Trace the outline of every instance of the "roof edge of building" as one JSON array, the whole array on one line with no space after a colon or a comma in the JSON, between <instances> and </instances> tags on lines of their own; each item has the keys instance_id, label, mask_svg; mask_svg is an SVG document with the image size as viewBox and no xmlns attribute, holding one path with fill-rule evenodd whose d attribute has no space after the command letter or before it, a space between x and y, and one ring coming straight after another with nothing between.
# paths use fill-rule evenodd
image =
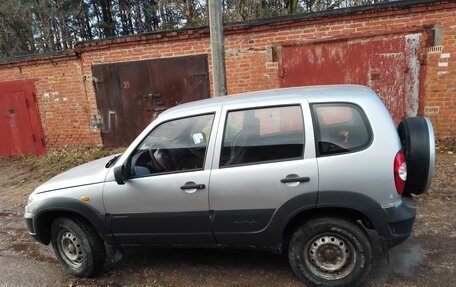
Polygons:
<instances>
[{"instance_id":1,"label":"roof edge of building","mask_svg":"<svg viewBox=\"0 0 456 287\"><path fill-rule=\"evenodd\" d=\"M240 34L250 32L265 32L278 29L285 27L300 26L316 24L323 22L327 23L350 19L361 20L380 16L396 15L445 9L448 7L456 7L456 3L449 0L412 0L408 1L400 1L381 3L354 7L291 15L260 19L242 22L227 23L224 28L225 35ZM0 68L5 68L17 66L22 66L24 62L29 63L35 63L61 61L78 58L82 53L97 50L107 49L113 45L121 46L133 43L146 43L180 41L190 39L205 38L209 37L209 26L201 26L203 27L186 28L115 37L79 42L72 49L44 54L36 54L14 57L6 60L0 61Z\"/></svg>"}]
</instances>

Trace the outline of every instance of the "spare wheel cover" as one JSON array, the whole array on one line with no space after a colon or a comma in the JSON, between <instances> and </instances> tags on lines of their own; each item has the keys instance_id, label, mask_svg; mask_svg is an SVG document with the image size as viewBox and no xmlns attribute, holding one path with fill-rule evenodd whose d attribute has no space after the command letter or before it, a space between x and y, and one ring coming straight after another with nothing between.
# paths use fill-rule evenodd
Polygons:
<instances>
[{"instance_id":1,"label":"spare wheel cover","mask_svg":"<svg viewBox=\"0 0 456 287\"><path fill-rule=\"evenodd\" d=\"M427 191L432 181L435 164L435 145L434 134L431 122L427 118L419 117L412 117L404 120L399 124L398 131L407 164L407 178L404 190L404 194L414 194L418 195Z\"/></svg>"}]
</instances>

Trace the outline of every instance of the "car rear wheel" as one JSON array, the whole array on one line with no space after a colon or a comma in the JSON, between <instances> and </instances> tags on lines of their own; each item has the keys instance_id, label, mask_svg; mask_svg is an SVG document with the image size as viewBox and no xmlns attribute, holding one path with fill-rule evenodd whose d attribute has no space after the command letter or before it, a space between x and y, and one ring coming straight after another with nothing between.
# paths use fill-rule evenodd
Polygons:
<instances>
[{"instance_id":1,"label":"car rear wheel","mask_svg":"<svg viewBox=\"0 0 456 287\"><path fill-rule=\"evenodd\" d=\"M298 277L307 284L311 286L356 286L363 282L370 271L372 258L372 249L371 244L368 238L361 228L357 224L341 218L325 217L323 218L317 218L309 221L296 230L291 239L288 253L290 264L293 270Z\"/></svg>"},{"instance_id":2,"label":"car rear wheel","mask_svg":"<svg viewBox=\"0 0 456 287\"><path fill-rule=\"evenodd\" d=\"M414 194L418 195L427 191L432 181L435 164L435 144L433 127L431 123L427 118L421 117L411 117L403 120L398 127L398 131L407 166L407 180L406 180L403 194L409 195Z\"/></svg>"},{"instance_id":3,"label":"car rear wheel","mask_svg":"<svg viewBox=\"0 0 456 287\"><path fill-rule=\"evenodd\" d=\"M63 217L55 219L51 228L51 240L54 251L57 257L64 265L67 270L72 274L78 277L89 277L99 272L104 264L105 254L104 244L101 238L92 227L76 219L71 219Z\"/></svg>"}]
</instances>

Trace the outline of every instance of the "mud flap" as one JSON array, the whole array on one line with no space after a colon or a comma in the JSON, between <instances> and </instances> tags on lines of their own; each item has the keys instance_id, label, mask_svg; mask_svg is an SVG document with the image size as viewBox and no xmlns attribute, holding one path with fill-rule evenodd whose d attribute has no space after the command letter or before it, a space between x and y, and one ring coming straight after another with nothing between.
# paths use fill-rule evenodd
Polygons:
<instances>
[{"instance_id":1,"label":"mud flap","mask_svg":"<svg viewBox=\"0 0 456 287\"><path fill-rule=\"evenodd\" d=\"M383 253L383 254L386 259L386 262L388 266L390 261L389 254L389 249L386 242L383 238L380 238L381 246Z\"/></svg>"},{"instance_id":2,"label":"mud flap","mask_svg":"<svg viewBox=\"0 0 456 287\"><path fill-rule=\"evenodd\" d=\"M125 252L124 251L121 247L112 245L106 245L106 254L108 254L109 261L114 264L120 261L121 261L124 256Z\"/></svg>"}]
</instances>

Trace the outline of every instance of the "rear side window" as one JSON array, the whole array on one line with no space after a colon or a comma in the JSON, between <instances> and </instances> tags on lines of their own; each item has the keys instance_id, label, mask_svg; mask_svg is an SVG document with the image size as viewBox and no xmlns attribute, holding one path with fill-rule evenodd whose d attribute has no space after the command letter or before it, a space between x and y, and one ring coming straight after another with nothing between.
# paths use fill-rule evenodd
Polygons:
<instances>
[{"instance_id":1,"label":"rear side window","mask_svg":"<svg viewBox=\"0 0 456 287\"><path fill-rule=\"evenodd\" d=\"M220 163L221 168L230 166L290 159L302 158L304 146L304 134L302 110L300 106L285 106L281 107L273 107L234 111L228 113L225 127L223 144Z\"/></svg>"},{"instance_id":2,"label":"rear side window","mask_svg":"<svg viewBox=\"0 0 456 287\"><path fill-rule=\"evenodd\" d=\"M357 106L353 104L343 103L333 103L329 104L313 104L313 111L316 134L316 141L318 149L318 155L322 156L352 152L361 150L367 147L370 143L372 138L368 121L363 111Z\"/></svg>"}]
</instances>

